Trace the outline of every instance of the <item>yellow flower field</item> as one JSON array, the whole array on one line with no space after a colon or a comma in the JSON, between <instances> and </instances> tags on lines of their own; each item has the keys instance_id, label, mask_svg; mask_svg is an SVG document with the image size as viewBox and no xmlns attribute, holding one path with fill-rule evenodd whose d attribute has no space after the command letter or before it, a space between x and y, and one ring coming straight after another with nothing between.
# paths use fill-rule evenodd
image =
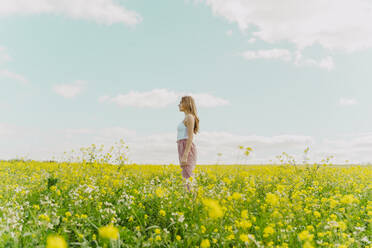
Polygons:
<instances>
[{"instance_id":1,"label":"yellow flower field","mask_svg":"<svg viewBox=\"0 0 372 248\"><path fill-rule=\"evenodd\" d=\"M197 194L195 198L184 190L179 165L160 166L156 165L117 165L90 163L68 163L21 161L7 162L1 161L0 166L0 247L340 247L372 247L371 219L372 215L372 166L327 166L311 165L295 166L287 165L245 166L207 166L197 165L192 183Z\"/></svg>"}]
</instances>

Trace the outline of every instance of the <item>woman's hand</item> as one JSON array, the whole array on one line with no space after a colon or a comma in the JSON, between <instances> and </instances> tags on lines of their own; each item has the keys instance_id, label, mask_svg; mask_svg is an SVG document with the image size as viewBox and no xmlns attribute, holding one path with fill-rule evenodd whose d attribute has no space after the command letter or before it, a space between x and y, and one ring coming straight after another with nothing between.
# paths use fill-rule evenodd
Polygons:
<instances>
[{"instance_id":1,"label":"woman's hand","mask_svg":"<svg viewBox=\"0 0 372 248\"><path fill-rule=\"evenodd\" d=\"M187 156L184 155L186 154L185 152L181 159L181 167L185 167L187 164Z\"/></svg>"}]
</instances>

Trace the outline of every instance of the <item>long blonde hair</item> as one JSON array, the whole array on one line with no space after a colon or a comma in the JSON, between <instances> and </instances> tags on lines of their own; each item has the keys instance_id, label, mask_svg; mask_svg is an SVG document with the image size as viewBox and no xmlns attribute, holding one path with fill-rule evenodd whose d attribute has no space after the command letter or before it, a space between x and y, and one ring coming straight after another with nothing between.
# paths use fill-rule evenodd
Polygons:
<instances>
[{"instance_id":1,"label":"long blonde hair","mask_svg":"<svg viewBox=\"0 0 372 248\"><path fill-rule=\"evenodd\" d=\"M198 131L199 133L199 119L197 115L197 111L196 106L194 99L190 96L183 96L181 100L181 101L184 105L185 109L194 116L195 120L194 130L193 131L195 135Z\"/></svg>"}]
</instances>

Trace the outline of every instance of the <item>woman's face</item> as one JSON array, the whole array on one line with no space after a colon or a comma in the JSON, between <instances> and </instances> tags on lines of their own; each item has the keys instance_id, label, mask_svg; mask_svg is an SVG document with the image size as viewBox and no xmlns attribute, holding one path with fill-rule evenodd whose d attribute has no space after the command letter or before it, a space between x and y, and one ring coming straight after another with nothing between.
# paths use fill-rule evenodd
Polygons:
<instances>
[{"instance_id":1,"label":"woman's face","mask_svg":"<svg viewBox=\"0 0 372 248\"><path fill-rule=\"evenodd\" d=\"M184 108L183 104L182 99L178 105L179 109L179 111L183 111L184 110L183 106Z\"/></svg>"}]
</instances>

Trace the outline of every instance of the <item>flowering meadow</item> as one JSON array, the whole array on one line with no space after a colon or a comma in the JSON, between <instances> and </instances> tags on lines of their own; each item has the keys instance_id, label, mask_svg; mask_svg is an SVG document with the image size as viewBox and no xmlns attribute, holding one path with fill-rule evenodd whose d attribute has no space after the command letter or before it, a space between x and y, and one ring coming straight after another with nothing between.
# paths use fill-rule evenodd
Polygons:
<instances>
[{"instance_id":1,"label":"flowering meadow","mask_svg":"<svg viewBox=\"0 0 372 248\"><path fill-rule=\"evenodd\" d=\"M0 161L0 247L201 247L367 247L371 247L372 185L372 166L337 166L316 164L295 166L287 164L259 166L225 165L207 166L197 165L194 176L191 181L195 194L189 193L185 190L181 175L181 168L177 165L139 165L133 164L117 165L101 163L63 163L14 160L16 161Z\"/></svg>"}]
</instances>

